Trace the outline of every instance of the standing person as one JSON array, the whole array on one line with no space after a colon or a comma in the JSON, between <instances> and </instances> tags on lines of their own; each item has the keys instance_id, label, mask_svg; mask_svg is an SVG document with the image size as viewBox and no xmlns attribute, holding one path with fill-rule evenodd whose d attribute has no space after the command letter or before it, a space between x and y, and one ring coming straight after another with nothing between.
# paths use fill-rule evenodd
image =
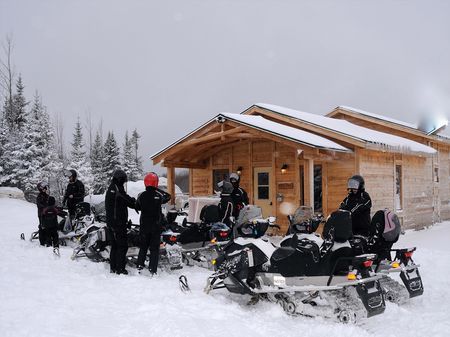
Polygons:
<instances>
[{"instance_id":1,"label":"standing person","mask_svg":"<svg viewBox=\"0 0 450 337\"><path fill-rule=\"evenodd\" d=\"M233 199L233 216L237 219L239 215L240 211L244 206L249 204L249 201L247 193L244 189L239 186L240 181L240 177L237 173L232 173L230 176L230 181L233 187L233 190L231 194L231 198Z\"/></svg>"},{"instance_id":2,"label":"standing person","mask_svg":"<svg viewBox=\"0 0 450 337\"><path fill-rule=\"evenodd\" d=\"M225 224L231 228L232 226L232 222L230 218L234 213L234 203L231 195L233 191L233 187L231 183L227 181L223 181L219 183L221 190L219 209L220 221Z\"/></svg>"},{"instance_id":3,"label":"standing person","mask_svg":"<svg viewBox=\"0 0 450 337\"><path fill-rule=\"evenodd\" d=\"M353 235L361 235L366 237L369 236L370 222L370 213L372 204L370 196L365 190L365 183L363 177L359 175L353 175L348 181L347 187L348 193L347 197L343 201L340 206L340 209L346 210L351 212L352 222L352 227Z\"/></svg>"},{"instance_id":4,"label":"standing person","mask_svg":"<svg viewBox=\"0 0 450 337\"><path fill-rule=\"evenodd\" d=\"M49 192L49 191L47 183L43 182L38 182L37 186L39 193L36 199L36 201L38 212L39 225L38 226L39 239L40 245L44 246L47 242L47 238L45 232L42 227L42 213L44 209L44 208L48 206Z\"/></svg>"},{"instance_id":5,"label":"standing person","mask_svg":"<svg viewBox=\"0 0 450 337\"><path fill-rule=\"evenodd\" d=\"M159 179L156 173L151 172L146 175L144 179L145 191L138 196L136 203L136 210L141 211L140 220L140 247L137 264L138 271L143 269L147 252L150 248L150 255L149 270L152 275L156 275L159 257L160 238L162 227L162 211L161 206L169 201L171 197L171 195L157 188L158 187Z\"/></svg>"},{"instance_id":6,"label":"standing person","mask_svg":"<svg viewBox=\"0 0 450 337\"><path fill-rule=\"evenodd\" d=\"M58 209L55 206L55 198L49 195L48 200L48 206L43 209L42 214L42 227L46 237L51 243L53 247L53 252L59 256L59 239L57 230L58 226L57 216L59 213Z\"/></svg>"},{"instance_id":7,"label":"standing person","mask_svg":"<svg viewBox=\"0 0 450 337\"><path fill-rule=\"evenodd\" d=\"M84 201L85 191L84 185L81 181L77 179L77 172L74 170L68 170L65 175L69 178L69 182L66 189L63 200L63 205L67 204L69 214L71 219L73 219L75 214L75 207L77 203Z\"/></svg>"},{"instance_id":8,"label":"standing person","mask_svg":"<svg viewBox=\"0 0 450 337\"><path fill-rule=\"evenodd\" d=\"M128 249L127 234L128 208L135 208L136 199L129 196L125 190L124 185L127 181L127 174L121 169L114 171L111 183L106 191L105 200L106 222L108 227L112 233L112 240L110 256L110 272L120 274L128 274L128 272L125 268L126 262L126 254Z\"/></svg>"}]
</instances>

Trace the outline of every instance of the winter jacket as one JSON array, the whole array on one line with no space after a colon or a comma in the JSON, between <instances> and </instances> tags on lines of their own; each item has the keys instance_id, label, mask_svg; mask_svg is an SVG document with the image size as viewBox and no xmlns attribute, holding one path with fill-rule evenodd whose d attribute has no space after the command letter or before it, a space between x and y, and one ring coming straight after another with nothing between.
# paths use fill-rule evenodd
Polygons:
<instances>
[{"instance_id":1,"label":"winter jacket","mask_svg":"<svg viewBox=\"0 0 450 337\"><path fill-rule=\"evenodd\" d=\"M362 235L367 237L369 235L370 221L370 212L372 204L371 199L368 193L363 190L355 194L350 192L340 205L340 209L346 210L351 212L352 220L352 227L353 235Z\"/></svg>"},{"instance_id":2,"label":"winter jacket","mask_svg":"<svg viewBox=\"0 0 450 337\"><path fill-rule=\"evenodd\" d=\"M140 194L137 199L136 204L136 210L141 211L140 220L140 233L146 234L151 233L160 234L162 226L162 215L161 206L169 201L172 195L152 186L147 186L145 191Z\"/></svg>"},{"instance_id":3,"label":"winter jacket","mask_svg":"<svg viewBox=\"0 0 450 337\"><path fill-rule=\"evenodd\" d=\"M231 197L233 201L233 215L236 219L239 215L240 211L244 206L249 204L249 201L248 196L245 190L239 187L235 187L231 193Z\"/></svg>"},{"instance_id":4,"label":"winter jacket","mask_svg":"<svg viewBox=\"0 0 450 337\"><path fill-rule=\"evenodd\" d=\"M222 193L221 195L221 199L219 205L219 211L221 222L224 223L229 226L231 225L230 216L232 216L234 211L234 203L232 198L230 194L226 194Z\"/></svg>"},{"instance_id":5,"label":"winter jacket","mask_svg":"<svg viewBox=\"0 0 450 337\"><path fill-rule=\"evenodd\" d=\"M38 212L38 217L41 217L42 213L43 209L48 206L48 200L49 196L47 193L41 192L40 192L37 197L36 201Z\"/></svg>"},{"instance_id":6,"label":"winter jacket","mask_svg":"<svg viewBox=\"0 0 450 337\"><path fill-rule=\"evenodd\" d=\"M58 226L57 215L59 214L59 210L54 206L49 206L45 208L44 208L42 212L42 227L47 230L50 229L56 229Z\"/></svg>"},{"instance_id":7,"label":"winter jacket","mask_svg":"<svg viewBox=\"0 0 450 337\"><path fill-rule=\"evenodd\" d=\"M84 184L79 180L75 180L75 182L71 183L68 184L65 193L63 200L63 204L67 203L67 207L72 215L75 209L75 205L80 202L84 201L85 191ZM73 195L73 198L69 198L70 195Z\"/></svg>"},{"instance_id":8,"label":"winter jacket","mask_svg":"<svg viewBox=\"0 0 450 337\"><path fill-rule=\"evenodd\" d=\"M121 230L123 233L126 229L128 218L128 208L135 208L136 199L128 195L125 190L123 185L118 185L114 183L111 183L106 191L105 200L106 222L108 227L112 228L114 230Z\"/></svg>"}]
</instances>

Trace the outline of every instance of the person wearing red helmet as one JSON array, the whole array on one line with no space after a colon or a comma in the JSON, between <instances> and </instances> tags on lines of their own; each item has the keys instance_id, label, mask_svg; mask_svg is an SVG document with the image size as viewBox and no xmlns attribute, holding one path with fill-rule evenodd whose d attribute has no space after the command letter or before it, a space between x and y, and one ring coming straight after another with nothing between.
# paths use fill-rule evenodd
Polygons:
<instances>
[{"instance_id":1,"label":"person wearing red helmet","mask_svg":"<svg viewBox=\"0 0 450 337\"><path fill-rule=\"evenodd\" d=\"M150 253L149 270L152 275L156 274L159 257L160 238L162 227L162 218L163 218L161 206L169 201L171 197L170 194L158 189L159 178L157 174L153 172L146 174L144 179L145 191L140 194L139 195L136 202L136 210L141 211L140 218L140 247L137 264L138 271L143 269L147 252L150 248Z\"/></svg>"}]
</instances>

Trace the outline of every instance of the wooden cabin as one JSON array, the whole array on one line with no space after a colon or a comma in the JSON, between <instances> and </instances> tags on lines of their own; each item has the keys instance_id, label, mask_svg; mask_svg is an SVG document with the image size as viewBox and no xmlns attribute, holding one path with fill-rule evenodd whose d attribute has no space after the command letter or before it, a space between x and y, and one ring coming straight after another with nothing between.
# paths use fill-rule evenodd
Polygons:
<instances>
[{"instance_id":1,"label":"wooden cabin","mask_svg":"<svg viewBox=\"0 0 450 337\"><path fill-rule=\"evenodd\" d=\"M285 232L288 223L286 215L293 213L299 205L311 205L315 211L326 215L337 209L347 193L347 179L354 174L361 174L366 179L366 188L373 200L373 212L386 207L396 210L406 227L418 227L430 224L448 215L448 194L436 197L440 191L435 185L434 171L436 158L441 154L440 146L447 151L446 172L443 164L439 166L448 180L448 143L430 144L418 138L368 125L363 126L353 121L349 122L344 114L335 113L331 116L321 116L267 104L255 104L239 114L222 113L216 116L179 140L150 157L154 164L160 163L167 168L169 190L173 188L175 168L190 168L190 196L211 196L217 188L217 183L233 172L240 173L241 185L247 192L251 203L261 206L264 216L274 215ZM442 205L446 197L447 204L438 211L434 207L438 197Z\"/></svg>"}]
</instances>

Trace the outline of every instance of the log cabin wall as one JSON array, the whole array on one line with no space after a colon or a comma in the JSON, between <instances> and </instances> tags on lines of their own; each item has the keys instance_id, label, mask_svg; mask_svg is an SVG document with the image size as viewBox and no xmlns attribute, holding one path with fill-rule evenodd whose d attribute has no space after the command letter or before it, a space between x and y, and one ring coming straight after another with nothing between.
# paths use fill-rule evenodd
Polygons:
<instances>
[{"instance_id":1,"label":"log cabin wall","mask_svg":"<svg viewBox=\"0 0 450 337\"><path fill-rule=\"evenodd\" d=\"M439 182L440 200L440 216L441 220L446 220L450 219L450 152L448 148L443 147L439 147L439 174L438 178Z\"/></svg>"},{"instance_id":2,"label":"log cabin wall","mask_svg":"<svg viewBox=\"0 0 450 337\"><path fill-rule=\"evenodd\" d=\"M325 214L329 214L334 211L338 209L341 203L347 195L347 182L350 177L355 174L355 161L354 157L346 156L340 160L332 161L326 163L326 170L327 174L326 177L327 189L328 193L326 194L327 202L327 209L325 210Z\"/></svg>"}]
</instances>

